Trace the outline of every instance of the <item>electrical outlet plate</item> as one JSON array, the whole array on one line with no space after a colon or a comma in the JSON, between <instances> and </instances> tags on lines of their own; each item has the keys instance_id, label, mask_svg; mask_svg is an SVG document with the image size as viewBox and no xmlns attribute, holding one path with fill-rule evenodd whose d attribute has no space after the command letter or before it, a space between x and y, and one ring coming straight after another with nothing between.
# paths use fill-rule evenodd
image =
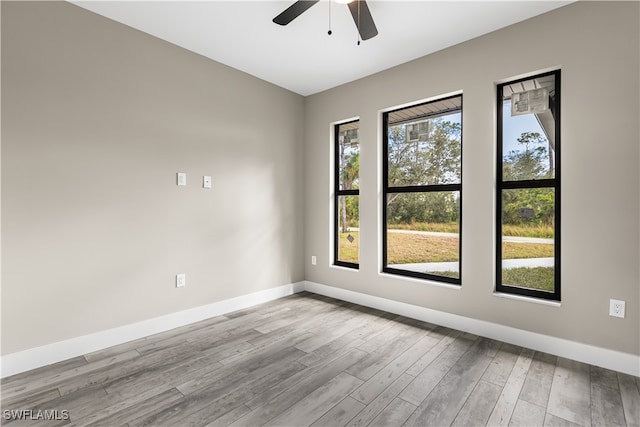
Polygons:
<instances>
[{"instance_id":1,"label":"electrical outlet plate","mask_svg":"<svg viewBox=\"0 0 640 427\"><path fill-rule=\"evenodd\" d=\"M615 317L624 318L625 316L625 301L610 299L610 306L609 315Z\"/></svg>"},{"instance_id":2,"label":"electrical outlet plate","mask_svg":"<svg viewBox=\"0 0 640 427\"><path fill-rule=\"evenodd\" d=\"M180 186L186 186L186 173L177 172L177 185Z\"/></svg>"},{"instance_id":3,"label":"electrical outlet plate","mask_svg":"<svg viewBox=\"0 0 640 427\"><path fill-rule=\"evenodd\" d=\"M212 188L212 183L211 176L204 176L203 179L203 188L207 188L208 189Z\"/></svg>"},{"instance_id":4,"label":"electrical outlet plate","mask_svg":"<svg viewBox=\"0 0 640 427\"><path fill-rule=\"evenodd\" d=\"M184 287L186 284L186 274L182 273L176 275L176 287Z\"/></svg>"},{"instance_id":5,"label":"electrical outlet plate","mask_svg":"<svg viewBox=\"0 0 640 427\"><path fill-rule=\"evenodd\" d=\"M316 265L317 264L317 260L316 256L312 256L311 259L311 263L312 265Z\"/></svg>"}]
</instances>

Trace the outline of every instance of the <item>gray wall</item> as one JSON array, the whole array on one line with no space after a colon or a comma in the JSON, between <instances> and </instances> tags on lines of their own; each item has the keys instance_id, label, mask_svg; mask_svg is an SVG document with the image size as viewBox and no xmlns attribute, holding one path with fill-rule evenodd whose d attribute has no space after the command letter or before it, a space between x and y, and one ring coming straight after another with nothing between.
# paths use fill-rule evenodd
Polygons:
<instances>
[{"instance_id":1,"label":"gray wall","mask_svg":"<svg viewBox=\"0 0 640 427\"><path fill-rule=\"evenodd\" d=\"M302 97L64 2L2 2L2 355L302 280L303 276L303 121L304 101ZM187 287L175 289L175 273L187 273ZM176 187L177 171L188 173L188 187ZM213 176L212 190L202 189L202 175Z\"/></svg>"},{"instance_id":2,"label":"gray wall","mask_svg":"<svg viewBox=\"0 0 640 427\"><path fill-rule=\"evenodd\" d=\"M640 191L639 111L639 3L580 2L355 82L307 98L305 122L306 159L305 276L307 280L561 338L640 355L639 196ZM562 68L562 302L560 307L494 296L495 128L495 84L525 74L557 67ZM462 287L458 289L381 274L380 229L381 110L455 91L463 91L463 208ZM330 122L360 116L361 174L360 272L331 267ZM608 317L609 298L627 300L626 319ZM319 258L316 267L309 264L312 254Z\"/></svg>"},{"instance_id":3,"label":"gray wall","mask_svg":"<svg viewBox=\"0 0 640 427\"><path fill-rule=\"evenodd\" d=\"M2 3L2 355L301 280L307 280L639 355L640 243L639 60L639 3L581 2L307 99L66 3ZM562 274L563 298L561 307L494 297L495 82L558 66L562 67L563 125ZM463 287L457 289L380 274L380 110L458 90L464 91ZM359 272L330 267L330 122L357 116L361 117L361 268ZM627 300L627 319L608 317L608 298ZM187 287L176 290L173 279L179 271L187 274ZM188 187L175 186L175 172L188 173ZM202 175L213 175L214 189L201 189ZM310 255L318 256L318 265L310 266Z\"/></svg>"}]
</instances>

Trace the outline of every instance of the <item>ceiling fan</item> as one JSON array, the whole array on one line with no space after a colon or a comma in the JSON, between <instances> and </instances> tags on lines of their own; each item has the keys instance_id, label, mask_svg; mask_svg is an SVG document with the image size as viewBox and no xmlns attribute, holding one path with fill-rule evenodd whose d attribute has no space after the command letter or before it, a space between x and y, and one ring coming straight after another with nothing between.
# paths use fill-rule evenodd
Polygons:
<instances>
[{"instance_id":1,"label":"ceiling fan","mask_svg":"<svg viewBox=\"0 0 640 427\"><path fill-rule=\"evenodd\" d=\"M368 6L366 0L335 0L340 3L347 4L353 18L362 40L367 40L377 35L378 31L372 17ZM311 7L321 0L298 0L273 19L273 23L285 26Z\"/></svg>"}]
</instances>

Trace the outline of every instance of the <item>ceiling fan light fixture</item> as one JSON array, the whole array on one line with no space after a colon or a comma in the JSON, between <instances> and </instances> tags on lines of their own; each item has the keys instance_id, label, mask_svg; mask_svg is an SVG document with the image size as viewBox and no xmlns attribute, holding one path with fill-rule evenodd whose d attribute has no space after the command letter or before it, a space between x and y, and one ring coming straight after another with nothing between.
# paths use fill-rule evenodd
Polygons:
<instances>
[{"instance_id":1,"label":"ceiling fan light fixture","mask_svg":"<svg viewBox=\"0 0 640 427\"><path fill-rule=\"evenodd\" d=\"M337 2L341 2L346 4L352 16L357 29L361 40L367 40L376 36L378 32L373 19L366 0L349 1L347 0L334 0ZM284 26L288 24L314 5L322 0L298 0L273 19L274 23ZM329 8L329 16L331 16L331 8Z\"/></svg>"},{"instance_id":2,"label":"ceiling fan light fixture","mask_svg":"<svg viewBox=\"0 0 640 427\"><path fill-rule=\"evenodd\" d=\"M355 0L335 0L336 3L343 4L348 4L354 1Z\"/></svg>"}]
</instances>

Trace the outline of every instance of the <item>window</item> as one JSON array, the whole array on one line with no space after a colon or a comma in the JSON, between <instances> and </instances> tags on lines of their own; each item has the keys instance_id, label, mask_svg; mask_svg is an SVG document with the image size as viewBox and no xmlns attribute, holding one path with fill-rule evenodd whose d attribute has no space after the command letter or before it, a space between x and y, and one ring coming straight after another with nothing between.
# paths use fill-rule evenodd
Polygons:
<instances>
[{"instance_id":1,"label":"window","mask_svg":"<svg viewBox=\"0 0 640 427\"><path fill-rule=\"evenodd\" d=\"M359 120L346 123L335 125L335 169L334 231L334 265L355 268L359 267Z\"/></svg>"},{"instance_id":2,"label":"window","mask_svg":"<svg viewBox=\"0 0 640 427\"><path fill-rule=\"evenodd\" d=\"M460 269L461 250L460 237L461 215L461 197L462 95L458 95L384 113L383 118L383 257L383 272L456 284L461 284Z\"/></svg>"},{"instance_id":3,"label":"window","mask_svg":"<svg viewBox=\"0 0 640 427\"><path fill-rule=\"evenodd\" d=\"M496 269L496 291L554 300L560 300L560 91L560 70L497 85L497 139L497 182L496 237L497 254Z\"/></svg>"}]
</instances>

